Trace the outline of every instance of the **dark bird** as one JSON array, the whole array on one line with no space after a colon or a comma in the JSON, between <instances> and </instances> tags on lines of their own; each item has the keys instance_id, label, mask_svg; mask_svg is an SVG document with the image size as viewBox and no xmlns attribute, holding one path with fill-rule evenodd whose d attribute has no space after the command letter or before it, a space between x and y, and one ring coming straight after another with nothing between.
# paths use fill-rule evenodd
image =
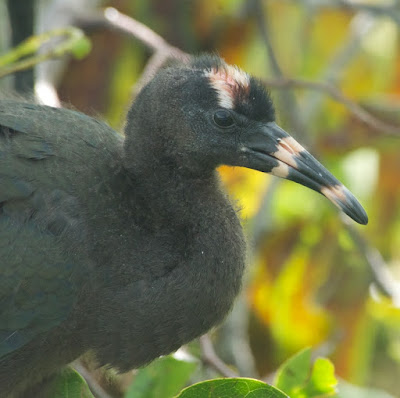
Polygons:
<instances>
[{"instance_id":1,"label":"dark bird","mask_svg":"<svg viewBox=\"0 0 400 398\"><path fill-rule=\"evenodd\" d=\"M367 224L367 215L352 194L297 142L276 124L272 101L260 81L214 56L201 56L187 63L166 68L158 72L137 97L128 112L124 139L104 123L75 111L6 100L0 102L0 397L32 396L60 369L87 351L93 352L99 365L110 365L122 371L141 366L161 355L170 353L220 323L229 311L240 288L245 262L245 242L238 215L220 184L216 169L221 164L251 168L297 182L323 194L353 219L362 224Z\"/></svg>"}]
</instances>

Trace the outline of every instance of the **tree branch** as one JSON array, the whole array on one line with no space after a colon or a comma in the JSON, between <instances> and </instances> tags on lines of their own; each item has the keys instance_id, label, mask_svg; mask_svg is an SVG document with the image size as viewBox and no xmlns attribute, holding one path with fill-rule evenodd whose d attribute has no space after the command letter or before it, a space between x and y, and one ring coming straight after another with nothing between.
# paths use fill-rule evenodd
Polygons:
<instances>
[{"instance_id":1,"label":"tree branch","mask_svg":"<svg viewBox=\"0 0 400 398\"><path fill-rule=\"evenodd\" d=\"M135 38L152 51L153 55L146 65L138 81L133 90L135 95L151 80L157 70L161 68L169 59L177 59L187 63L192 56L171 45L167 42L159 35L151 29L140 22L120 12L114 8L108 7L103 11L95 15L76 15L76 24L83 29L96 28L107 28Z\"/></svg>"},{"instance_id":2,"label":"tree branch","mask_svg":"<svg viewBox=\"0 0 400 398\"><path fill-rule=\"evenodd\" d=\"M307 89L324 92L334 100L344 105L348 110L351 113L358 119L373 129L384 134L394 136L400 137L400 126L391 125L377 118L342 93L338 88L327 82L321 82L289 78L282 78L280 79L264 79L265 85L270 88L277 88L277 89L290 87L295 88Z\"/></svg>"},{"instance_id":3,"label":"tree branch","mask_svg":"<svg viewBox=\"0 0 400 398\"><path fill-rule=\"evenodd\" d=\"M331 8L334 7L338 7L349 10L356 11L366 12L372 14L376 16L386 16L392 19L396 24L400 25L400 12L399 3L395 1L390 2L392 3L376 4L351 0L302 0L307 4L312 6L321 7L327 7Z\"/></svg>"},{"instance_id":4,"label":"tree branch","mask_svg":"<svg viewBox=\"0 0 400 398\"><path fill-rule=\"evenodd\" d=\"M80 359L79 359L75 361L74 361L71 366L84 378L88 385L91 391L95 396L97 398L114 398L106 392L101 386L91 372L85 367Z\"/></svg>"},{"instance_id":5,"label":"tree branch","mask_svg":"<svg viewBox=\"0 0 400 398\"><path fill-rule=\"evenodd\" d=\"M121 13L113 8L107 8L102 12L95 15L84 15L76 16L78 26L84 29L95 28L106 28L114 30L139 40L142 44L151 49L154 53L148 62L134 89L135 95L150 80L156 71L160 68L170 59L179 59L186 62L192 57L189 54L169 44L159 35L145 25L126 15ZM300 88L323 92L330 96L334 100L343 104L355 117L376 131L380 131L386 134L395 136L400 135L400 127L391 125L384 122L375 117L356 103L347 97L338 89L330 83L309 81L292 78L284 77L278 63L267 34L265 24L260 18L260 14L257 11L257 16L265 43L268 50L270 62L275 71L277 79L264 79L266 85L277 89ZM293 120L293 124L297 129L298 123Z\"/></svg>"},{"instance_id":6,"label":"tree branch","mask_svg":"<svg viewBox=\"0 0 400 398\"><path fill-rule=\"evenodd\" d=\"M203 363L211 367L219 373L225 377L238 377L239 375L225 364L219 357L214 350L212 342L208 334L206 334L199 338L200 347L202 354L202 358Z\"/></svg>"},{"instance_id":7,"label":"tree branch","mask_svg":"<svg viewBox=\"0 0 400 398\"><path fill-rule=\"evenodd\" d=\"M253 0L253 14L256 20L260 33L260 35L263 41L268 54L268 59L273 73L276 78L281 79L285 77L280 66L273 48L267 28L267 22L262 5L260 0ZM307 144L309 144L302 118L301 118L296 99L292 91L285 90L281 96L281 100L282 104L281 108L290 124L290 128L296 131L298 137L301 137L301 140ZM281 87L284 89L288 87Z\"/></svg>"},{"instance_id":8,"label":"tree branch","mask_svg":"<svg viewBox=\"0 0 400 398\"><path fill-rule=\"evenodd\" d=\"M395 307L400 308L400 283L396 281L381 254L376 248L371 247L354 226L351 225L349 221L345 220L344 224L353 241L369 266L372 272L373 280L382 293L391 298Z\"/></svg>"}]
</instances>

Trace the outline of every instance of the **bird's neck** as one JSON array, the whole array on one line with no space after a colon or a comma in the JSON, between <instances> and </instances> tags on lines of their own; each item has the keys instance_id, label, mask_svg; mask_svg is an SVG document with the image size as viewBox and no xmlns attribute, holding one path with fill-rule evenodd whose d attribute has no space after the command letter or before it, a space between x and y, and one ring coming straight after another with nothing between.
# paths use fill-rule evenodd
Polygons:
<instances>
[{"instance_id":1,"label":"bird's neck","mask_svg":"<svg viewBox=\"0 0 400 398\"><path fill-rule=\"evenodd\" d=\"M160 165L155 169L137 170L133 173L129 172L132 183L131 195L134 206L140 206L140 213L135 213L142 219L137 221L141 224L150 228L158 229L166 226L173 227L179 224L192 223L204 211L209 213L213 211L218 212L221 208L231 208L230 202L226 195L221 189L218 173L214 171L210 171L201 175L187 170L177 169Z\"/></svg>"}]
</instances>

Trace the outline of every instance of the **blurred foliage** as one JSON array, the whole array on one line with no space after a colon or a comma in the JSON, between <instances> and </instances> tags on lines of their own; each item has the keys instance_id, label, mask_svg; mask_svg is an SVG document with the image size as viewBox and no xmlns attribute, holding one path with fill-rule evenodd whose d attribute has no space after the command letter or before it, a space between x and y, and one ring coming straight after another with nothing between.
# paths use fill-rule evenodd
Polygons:
<instances>
[{"instance_id":1,"label":"blurred foliage","mask_svg":"<svg viewBox=\"0 0 400 398\"><path fill-rule=\"evenodd\" d=\"M332 364L328 359L318 357L312 366L311 354L311 350L306 348L285 362L278 370L276 375L274 384L280 389L288 394L292 398L297 398L329 396L335 395L337 382L334 373L334 368Z\"/></svg>"},{"instance_id":2,"label":"blurred foliage","mask_svg":"<svg viewBox=\"0 0 400 398\"><path fill-rule=\"evenodd\" d=\"M5 54L0 56L0 77L2 77L20 70L32 67L39 63L52 58L58 58L70 54L77 59L83 59L90 51L91 47L91 43L81 30L74 27L68 27L63 29L58 29L28 38L16 47ZM39 53L39 50L48 42L52 41L62 37L64 41L54 46L49 50Z\"/></svg>"},{"instance_id":3,"label":"blurred foliage","mask_svg":"<svg viewBox=\"0 0 400 398\"><path fill-rule=\"evenodd\" d=\"M238 378L230 378L228 379L217 379L205 381L191 386L181 392L176 398L240 398L244 397L253 398L288 398L288 396L277 389L265 383L254 379Z\"/></svg>"},{"instance_id":4,"label":"blurred foliage","mask_svg":"<svg viewBox=\"0 0 400 398\"><path fill-rule=\"evenodd\" d=\"M52 394L52 396L57 397L73 398L77 397L82 398L94 398L87 385L85 381L80 374L70 367L68 367L60 373L55 379L49 388Z\"/></svg>"},{"instance_id":5,"label":"blurred foliage","mask_svg":"<svg viewBox=\"0 0 400 398\"><path fill-rule=\"evenodd\" d=\"M220 173L230 192L238 202L250 242L249 268L243 291L246 303L242 317L256 371L252 376L262 378L275 371L284 360L305 347L312 346L315 351L330 358L339 377L363 388L339 382L339 397L390 397L382 390L399 397L400 385L400 312L390 300L374 289L374 278L362 252L349 234L335 208L316 193L287 181L276 183L275 178L251 170L222 167ZM265 13L265 22L275 54L285 76L316 81L328 81L375 116L392 124L400 124L400 27L393 16L400 8L399 1L371 0L344 7L347 2L266 0L262 2ZM394 276L400 280L400 139L375 130L355 117L344 105L334 101L322 91L295 89L295 93L300 118L305 126L309 148L361 201L371 218L368 227L356 227L369 246L379 250ZM217 51L228 61L263 79L274 78L265 44L260 34L254 13L255 0L109 0L104 5L112 6L149 26L169 42L187 52ZM130 38L108 30L95 30L89 35L93 44L91 55L81 61L71 60L59 87L60 97L84 112L94 115L101 114L114 128L121 129L134 84L139 79L150 53L143 45ZM280 124L296 136L297 130L285 116L285 105L281 100L282 90L273 89ZM238 361L222 343L216 347L220 356L234 367L238 367ZM227 341L233 331L229 324L216 333L218 342ZM359 4L383 7L394 5L388 12L373 12ZM210 375L196 371L193 382Z\"/></svg>"},{"instance_id":6,"label":"blurred foliage","mask_svg":"<svg viewBox=\"0 0 400 398\"><path fill-rule=\"evenodd\" d=\"M193 361L183 360L179 360L171 356L166 356L154 362L143 369L140 369L136 375L134 381L129 388L124 397L127 398L157 398L161 397L168 398L172 398L177 395L182 388L186 385L191 375L197 367L197 363Z\"/></svg>"}]
</instances>

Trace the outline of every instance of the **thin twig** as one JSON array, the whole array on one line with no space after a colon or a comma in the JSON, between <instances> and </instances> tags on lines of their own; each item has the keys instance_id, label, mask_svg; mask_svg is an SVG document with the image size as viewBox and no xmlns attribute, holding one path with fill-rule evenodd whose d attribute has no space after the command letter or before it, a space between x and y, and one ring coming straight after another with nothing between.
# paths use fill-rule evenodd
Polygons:
<instances>
[{"instance_id":1,"label":"thin twig","mask_svg":"<svg viewBox=\"0 0 400 398\"><path fill-rule=\"evenodd\" d=\"M400 10L397 3L393 1L391 3L377 4L370 4L370 3L351 0L306 0L306 3L317 6L322 7L339 7L350 10L355 11L359 11L366 12L372 14L376 16L385 16L391 18L396 24L400 25Z\"/></svg>"},{"instance_id":2,"label":"thin twig","mask_svg":"<svg viewBox=\"0 0 400 398\"><path fill-rule=\"evenodd\" d=\"M161 36L157 34L150 28L136 20L120 12L114 8L109 7L99 12L87 14L79 14L75 15L75 25L85 30L92 29L98 29L107 28L134 37L153 51L158 51L164 48L169 48L171 47Z\"/></svg>"},{"instance_id":3,"label":"thin twig","mask_svg":"<svg viewBox=\"0 0 400 398\"><path fill-rule=\"evenodd\" d=\"M349 64L360 51L363 38L371 31L376 24L376 18L366 13L358 12L353 17L349 25L347 38L339 48L323 70L318 80L332 85L337 86L341 80L344 72ZM303 98L303 105L302 110L306 124L312 124L316 116L320 112L323 103L321 93L313 92Z\"/></svg>"},{"instance_id":4,"label":"thin twig","mask_svg":"<svg viewBox=\"0 0 400 398\"><path fill-rule=\"evenodd\" d=\"M138 21L120 12L114 8L108 7L103 12L93 15L76 15L76 24L83 29L92 28L107 28L133 37L139 41L153 52L153 55L147 63L140 77L133 90L134 96L138 93L144 85L146 85L152 78L157 70L161 68L169 59L177 59L187 63L192 56L171 45L150 28Z\"/></svg>"},{"instance_id":5,"label":"thin twig","mask_svg":"<svg viewBox=\"0 0 400 398\"><path fill-rule=\"evenodd\" d=\"M119 30L124 33L135 36L139 40L145 45L151 49L156 53L162 52L168 57L180 59L186 61L189 56L188 54L171 45L151 29L145 25L128 16L121 13L114 8L110 7L104 10L104 17L110 27L114 29Z\"/></svg>"},{"instance_id":6,"label":"thin twig","mask_svg":"<svg viewBox=\"0 0 400 398\"><path fill-rule=\"evenodd\" d=\"M352 239L369 266L372 272L373 279L378 288L387 296L391 298L395 307L400 308L400 283L396 281L381 254L376 248L371 247L361 235L356 228L355 228L346 220L344 224Z\"/></svg>"},{"instance_id":7,"label":"thin twig","mask_svg":"<svg viewBox=\"0 0 400 398\"><path fill-rule=\"evenodd\" d=\"M267 27L267 22L263 7L260 0L253 0L253 14L256 20L260 33L260 35L263 41L268 54L268 59L273 73L276 78L280 79L284 77L283 73L276 56L270 39ZM281 96L282 105L281 108L290 124L290 129L295 131L297 135L307 145L309 140L306 134L305 127L299 111L295 96L292 91L284 91Z\"/></svg>"},{"instance_id":8,"label":"thin twig","mask_svg":"<svg viewBox=\"0 0 400 398\"><path fill-rule=\"evenodd\" d=\"M213 346L212 342L208 334L206 334L199 338L200 346L202 353L202 361L206 364L213 368L219 373L225 377L238 377L239 375L225 364L219 357L216 353Z\"/></svg>"},{"instance_id":9,"label":"thin twig","mask_svg":"<svg viewBox=\"0 0 400 398\"><path fill-rule=\"evenodd\" d=\"M81 15L76 17L78 26L84 28L108 28L128 35L140 41L147 47L154 51L135 87L135 94L147 83L160 67L169 59L179 59L186 62L192 57L188 54L177 48L172 46L161 37L148 27L132 18L120 12L113 8L107 8L102 12L95 15ZM309 81L286 77L283 76L267 34L264 22L260 20L260 29L262 29L266 45L269 49L269 56L272 64L278 77L275 79L269 79L263 80L268 87L273 87L278 89L297 88L301 88L323 92L327 94L334 100L342 104L358 119L373 129L389 135L396 135L400 134L400 127L390 125L378 119L346 96L338 89L330 83ZM294 121L294 126L298 123Z\"/></svg>"},{"instance_id":10,"label":"thin twig","mask_svg":"<svg viewBox=\"0 0 400 398\"><path fill-rule=\"evenodd\" d=\"M381 2L378 4L374 4L370 2L364 1L364 2L357 0L302 0L302 2L306 4L311 6L331 8L337 8L337 7L357 10L374 12L379 15L383 14L385 15L399 9L395 1L390 2ZM293 2L298 0L290 0Z\"/></svg>"},{"instance_id":11,"label":"thin twig","mask_svg":"<svg viewBox=\"0 0 400 398\"><path fill-rule=\"evenodd\" d=\"M133 88L133 97L135 98L141 90L154 76L159 69L163 67L163 66L172 56L168 55L163 51L156 51L150 58L147 62L140 77L136 82Z\"/></svg>"},{"instance_id":12,"label":"thin twig","mask_svg":"<svg viewBox=\"0 0 400 398\"><path fill-rule=\"evenodd\" d=\"M400 135L400 126L395 126L387 123L377 118L363 108L358 104L345 95L335 86L327 82L321 82L297 79L289 78L283 78L281 79L264 79L265 85L270 88L277 88L277 89L290 87L314 90L323 92L329 95L334 100L344 105L348 110L351 113L358 119L373 129L384 134L399 137Z\"/></svg>"},{"instance_id":13,"label":"thin twig","mask_svg":"<svg viewBox=\"0 0 400 398\"><path fill-rule=\"evenodd\" d=\"M93 375L82 363L79 359L75 361L74 361L72 365L75 370L84 378L93 394L94 394L96 398L114 398L110 395L102 388Z\"/></svg>"}]
</instances>

